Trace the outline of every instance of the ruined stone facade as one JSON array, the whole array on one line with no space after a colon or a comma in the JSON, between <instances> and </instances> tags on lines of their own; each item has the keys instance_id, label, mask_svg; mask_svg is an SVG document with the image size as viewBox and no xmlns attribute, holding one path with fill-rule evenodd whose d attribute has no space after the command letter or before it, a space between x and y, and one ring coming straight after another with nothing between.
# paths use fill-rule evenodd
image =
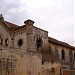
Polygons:
<instances>
[{"instance_id":1,"label":"ruined stone facade","mask_svg":"<svg viewBox=\"0 0 75 75\"><path fill-rule=\"evenodd\" d=\"M34 26L34 21L30 20L31 19L24 21L24 25L22 26L16 25L9 22L5 21L3 16L1 14L0 16L0 75L59 75L63 68L64 69L68 69L66 70L72 69L70 70L75 69L75 49L74 47L69 45L69 44L62 42L59 41L50 37L48 37L48 32L42 29L38 28Z\"/></svg>"}]
</instances>

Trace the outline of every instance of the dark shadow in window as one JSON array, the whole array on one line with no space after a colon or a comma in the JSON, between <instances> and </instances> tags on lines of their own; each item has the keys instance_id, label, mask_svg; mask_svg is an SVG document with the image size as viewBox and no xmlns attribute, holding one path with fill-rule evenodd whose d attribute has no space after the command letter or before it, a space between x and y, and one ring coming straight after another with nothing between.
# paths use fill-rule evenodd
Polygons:
<instances>
[{"instance_id":1,"label":"dark shadow in window","mask_svg":"<svg viewBox=\"0 0 75 75\"><path fill-rule=\"evenodd\" d=\"M66 51L62 50L62 60L65 60L65 52Z\"/></svg>"}]
</instances>

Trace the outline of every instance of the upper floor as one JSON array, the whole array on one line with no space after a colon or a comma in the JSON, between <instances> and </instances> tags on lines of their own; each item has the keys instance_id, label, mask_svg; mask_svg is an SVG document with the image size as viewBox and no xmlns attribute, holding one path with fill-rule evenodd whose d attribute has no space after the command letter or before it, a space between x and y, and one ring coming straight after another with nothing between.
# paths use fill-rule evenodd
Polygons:
<instances>
[{"instance_id":1,"label":"upper floor","mask_svg":"<svg viewBox=\"0 0 75 75\"><path fill-rule=\"evenodd\" d=\"M14 47L13 48L22 50L27 51L33 51L34 52L40 50L40 49L43 45L45 48L45 45L47 49L48 45L48 32L42 29L38 28L33 25L34 23L34 21L30 20L31 19L24 21L24 25L22 26L17 25L9 22L5 21L3 16L1 14L0 16L0 46L10 47Z\"/></svg>"},{"instance_id":2,"label":"upper floor","mask_svg":"<svg viewBox=\"0 0 75 75\"><path fill-rule=\"evenodd\" d=\"M3 16L1 14L0 17L0 47L9 47L7 48L11 47L15 49L20 49L20 50L25 52L26 51L33 52L37 52L42 53L42 61L43 59L42 63L44 63L44 61L59 62L62 64L67 65L75 66L75 47L72 46L66 43L62 42L50 37L48 37L48 31L46 31L42 29L38 28L35 26L34 25L35 22L29 19L29 20L24 21L24 25L22 26L17 25L9 22L5 21Z\"/></svg>"}]
</instances>

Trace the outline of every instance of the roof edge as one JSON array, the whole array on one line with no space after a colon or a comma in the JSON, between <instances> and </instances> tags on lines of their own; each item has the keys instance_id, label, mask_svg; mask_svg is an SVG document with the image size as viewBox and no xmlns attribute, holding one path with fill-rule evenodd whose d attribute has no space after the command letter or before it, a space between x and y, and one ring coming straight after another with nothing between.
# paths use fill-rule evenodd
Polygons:
<instances>
[{"instance_id":1,"label":"roof edge","mask_svg":"<svg viewBox=\"0 0 75 75\"><path fill-rule=\"evenodd\" d=\"M63 42L51 37L48 37L48 41L59 45L67 47L73 49L75 49L75 47L65 42Z\"/></svg>"}]
</instances>

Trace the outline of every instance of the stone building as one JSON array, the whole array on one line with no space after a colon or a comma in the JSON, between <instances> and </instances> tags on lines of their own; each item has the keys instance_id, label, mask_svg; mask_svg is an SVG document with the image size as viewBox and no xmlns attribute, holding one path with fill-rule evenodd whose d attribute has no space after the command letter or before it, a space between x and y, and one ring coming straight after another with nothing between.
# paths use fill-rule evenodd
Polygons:
<instances>
[{"instance_id":1,"label":"stone building","mask_svg":"<svg viewBox=\"0 0 75 75\"><path fill-rule=\"evenodd\" d=\"M72 46L68 44L57 40L48 36L48 32L44 30L34 26L34 21L33 21L29 19L25 21L24 20L24 25L22 26L17 25L9 22L5 21L3 16L1 14L0 16L0 75L58 75L63 72L62 71L63 69L70 70L74 70L75 68L75 47Z\"/></svg>"}]
</instances>

